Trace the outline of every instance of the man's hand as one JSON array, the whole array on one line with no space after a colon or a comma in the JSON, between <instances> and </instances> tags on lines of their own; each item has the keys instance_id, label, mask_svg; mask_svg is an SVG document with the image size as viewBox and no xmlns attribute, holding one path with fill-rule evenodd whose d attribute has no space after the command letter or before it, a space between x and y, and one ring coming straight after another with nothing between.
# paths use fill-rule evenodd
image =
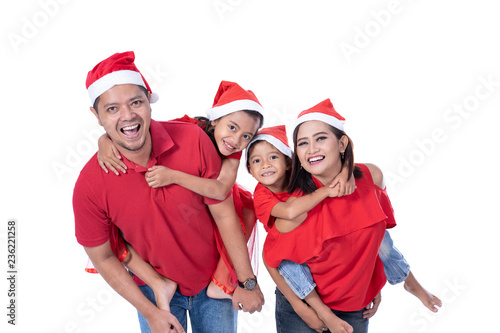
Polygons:
<instances>
[{"instance_id":1,"label":"man's hand","mask_svg":"<svg viewBox=\"0 0 500 333\"><path fill-rule=\"evenodd\" d=\"M148 323L150 327L152 333L183 333L185 332L182 326L178 321L176 317L170 312L162 309L158 309L152 318L148 319Z\"/></svg>"},{"instance_id":2,"label":"man's hand","mask_svg":"<svg viewBox=\"0 0 500 333\"><path fill-rule=\"evenodd\" d=\"M251 291L243 289L239 287L236 288L233 294L232 300L233 304L233 308L236 310L242 310L245 312L254 313L255 311L260 312L264 303L264 297L262 293L258 284L257 284L255 288Z\"/></svg>"}]
</instances>

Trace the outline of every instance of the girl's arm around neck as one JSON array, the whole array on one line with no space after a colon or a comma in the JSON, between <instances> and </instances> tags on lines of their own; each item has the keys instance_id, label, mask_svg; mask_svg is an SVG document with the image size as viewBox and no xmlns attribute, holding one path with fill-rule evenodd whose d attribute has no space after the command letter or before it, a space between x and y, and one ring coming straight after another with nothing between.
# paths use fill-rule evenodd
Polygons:
<instances>
[{"instance_id":1,"label":"girl's arm around neck","mask_svg":"<svg viewBox=\"0 0 500 333\"><path fill-rule=\"evenodd\" d=\"M307 216L307 212L312 209L324 199L328 197L338 197L339 185L333 188L326 186L318 189L312 193L297 198L293 197L289 198L286 202L279 203L274 206L271 212L272 216L276 217L275 225L277 230L281 233L289 232L301 225Z\"/></svg>"},{"instance_id":2,"label":"girl's arm around neck","mask_svg":"<svg viewBox=\"0 0 500 333\"><path fill-rule=\"evenodd\" d=\"M334 192L338 192L338 188L334 189L327 187L323 187L318 189L312 193L297 198L293 197L289 198L286 202L281 202L275 205L271 211L271 215L276 218L287 220L293 220L302 215L306 213L313 208L324 199L330 196L330 192L333 195Z\"/></svg>"}]
</instances>

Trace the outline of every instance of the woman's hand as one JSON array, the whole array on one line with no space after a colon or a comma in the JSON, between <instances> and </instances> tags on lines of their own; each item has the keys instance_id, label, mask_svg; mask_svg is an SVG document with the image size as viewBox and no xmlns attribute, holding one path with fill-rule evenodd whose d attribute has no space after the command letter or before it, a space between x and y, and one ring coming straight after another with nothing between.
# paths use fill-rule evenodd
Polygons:
<instances>
[{"instance_id":1,"label":"woman's hand","mask_svg":"<svg viewBox=\"0 0 500 333\"><path fill-rule=\"evenodd\" d=\"M367 310L363 312L363 318L369 319L370 318L374 316L377 311L379 306L381 302L381 292L379 292L376 296L374 300L366 307Z\"/></svg>"}]
</instances>

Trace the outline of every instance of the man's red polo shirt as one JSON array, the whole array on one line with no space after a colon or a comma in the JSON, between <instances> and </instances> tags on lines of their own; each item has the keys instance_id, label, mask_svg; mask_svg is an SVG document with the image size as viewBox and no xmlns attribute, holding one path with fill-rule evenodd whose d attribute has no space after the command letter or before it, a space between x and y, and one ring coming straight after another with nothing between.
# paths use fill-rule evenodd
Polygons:
<instances>
[{"instance_id":1,"label":"man's red polo shirt","mask_svg":"<svg viewBox=\"0 0 500 333\"><path fill-rule=\"evenodd\" d=\"M116 224L123 233L125 240L129 242L145 261L149 262L159 273L178 283L180 292L187 296L195 295L208 285L219 258L214 236L214 223L206 204L215 204L221 201L205 198L178 185L171 185L154 189L149 186L144 178L147 169L123 158L128 167L127 173L119 176L105 173L100 167L95 154L82 170L75 186L73 200L75 219L75 232L78 243L86 247L95 247L103 244L108 240L110 224ZM148 166L161 165L201 177L216 179L221 168L221 160L208 136L196 125L178 122L157 122L152 120L150 128L153 148Z\"/></svg>"}]
</instances>

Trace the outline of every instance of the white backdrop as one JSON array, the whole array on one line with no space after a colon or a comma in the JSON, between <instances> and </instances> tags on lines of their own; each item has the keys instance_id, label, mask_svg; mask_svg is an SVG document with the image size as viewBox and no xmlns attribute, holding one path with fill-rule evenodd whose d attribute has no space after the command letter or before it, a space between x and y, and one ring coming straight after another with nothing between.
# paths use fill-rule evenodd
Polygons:
<instances>
[{"instance_id":1,"label":"white backdrop","mask_svg":"<svg viewBox=\"0 0 500 333\"><path fill-rule=\"evenodd\" d=\"M490 272L494 254L498 254L498 179L495 175L498 161L500 88L500 59L498 10L487 0L466 1L394 0L356 1L281 1L219 0L197 1L112 1L29 0L1 2L1 89L4 106L2 131L0 265L7 276L7 221L17 219L17 246L16 327L8 324L8 280L0 278L1 332L139 332L135 310L109 288L100 276L84 273L87 257L75 240L71 200L74 183L82 166L96 150L96 140L101 131L91 112L85 85L86 74L96 63L114 53L134 49L137 64L161 99L153 107L154 119L167 120L184 114L201 115L211 104L220 80L235 81L254 91L269 114L264 125L291 124L298 113L328 97L347 120L346 129L355 143L356 161L376 163L385 173L399 225L391 232L397 247L405 254L418 280L446 303L437 315L432 314L400 286L385 286L381 307L370 323L370 332L421 332L490 331L494 328L499 279ZM239 315L240 332L275 332L273 284L262 265L259 277L267 302L261 314ZM256 183L241 168L238 181L252 190ZM260 229L260 244L266 233Z\"/></svg>"}]
</instances>

